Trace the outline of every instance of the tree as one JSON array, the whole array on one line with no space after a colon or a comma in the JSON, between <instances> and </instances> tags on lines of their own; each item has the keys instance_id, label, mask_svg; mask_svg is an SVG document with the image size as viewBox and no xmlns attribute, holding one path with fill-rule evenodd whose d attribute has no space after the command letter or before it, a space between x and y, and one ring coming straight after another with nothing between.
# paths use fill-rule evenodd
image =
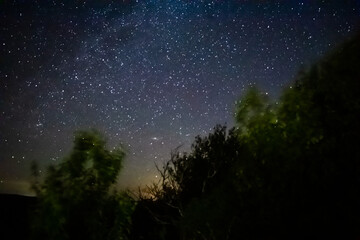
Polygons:
<instances>
[{"instance_id":1,"label":"tree","mask_svg":"<svg viewBox=\"0 0 360 240\"><path fill-rule=\"evenodd\" d=\"M214 129L214 131L207 136L203 137L197 136L192 146L190 153L181 153L176 149L171 155L171 159L158 169L160 173L161 178L158 184L155 184L148 189L151 194L150 198L145 197L140 200L137 206L134 222L135 226L134 239L214 239L226 238L230 235L237 212L236 205L236 199L233 195L233 171L232 167L238 159L241 148L235 131L232 129L228 131L226 127L218 125ZM146 216L147 222L152 224L151 230L147 232L139 233L140 226L143 222L138 220L144 218L140 216ZM154 228L158 229L158 235L152 231Z\"/></svg>"},{"instance_id":2,"label":"tree","mask_svg":"<svg viewBox=\"0 0 360 240\"><path fill-rule=\"evenodd\" d=\"M298 76L293 86L284 91L278 105L267 105L259 93L250 91L237 108L237 127L240 141L245 145L242 160L238 164L236 177L238 185L237 190L245 207L243 213L249 211L260 228L284 229L303 232L318 231L330 232L336 229L345 229L352 233L356 232L359 222L356 217L360 213L359 202L360 191L359 186L360 167L359 163L360 153L358 146L360 142L360 129L358 119L360 119L360 72L359 68L360 58L360 36L359 34L343 44ZM243 218L242 224L246 224L247 218Z\"/></svg>"},{"instance_id":3,"label":"tree","mask_svg":"<svg viewBox=\"0 0 360 240\"><path fill-rule=\"evenodd\" d=\"M126 239L126 234L129 229L130 219L134 205L132 199L125 193L118 193L115 191L110 193L120 171L125 154L123 150L117 149L110 151L106 149L106 143L99 133L93 131L91 132L78 132L75 136L74 147L69 157L65 158L64 161L57 166L50 166L43 184L36 181L33 186L38 198L38 206L35 217L33 229L34 235L34 239L77 239L75 240L84 239ZM33 166L33 172L36 177L36 166Z\"/></svg>"},{"instance_id":4,"label":"tree","mask_svg":"<svg viewBox=\"0 0 360 240\"><path fill-rule=\"evenodd\" d=\"M335 233L346 232L350 235L359 236L360 192L360 152L359 147L360 137L360 34L345 43L298 76L293 86L285 90L277 104L272 104L256 89L250 89L236 107L236 128L228 133L224 128L219 126L206 137L197 137L189 154L176 152L160 171L163 180L151 189L155 197L149 203L173 207L179 210L177 215L164 214L165 207L152 211L159 220L173 218L181 239L270 239L281 236L294 238L293 233L301 237L314 232L329 236Z\"/></svg>"}]
</instances>

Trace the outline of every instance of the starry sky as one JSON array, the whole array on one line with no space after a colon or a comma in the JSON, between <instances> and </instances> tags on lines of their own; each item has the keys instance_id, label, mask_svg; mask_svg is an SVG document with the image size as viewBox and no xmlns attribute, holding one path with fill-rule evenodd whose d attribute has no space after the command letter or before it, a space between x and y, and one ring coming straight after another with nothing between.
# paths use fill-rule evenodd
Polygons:
<instances>
[{"instance_id":1,"label":"starry sky","mask_svg":"<svg viewBox=\"0 0 360 240\"><path fill-rule=\"evenodd\" d=\"M169 159L171 150L179 146L181 151L188 151L196 135L207 135L217 123L232 126L235 102L241 97L249 86L255 85L275 100L284 88L289 86L299 70L311 64L337 45L360 29L360 1L355 0L335 1L305 0L301 1L219 0L107 0L78 1L40 0L34 1L16 0L0 0L0 192L29 194L30 164L35 159L40 165L43 176L47 165L59 163L71 150L74 131L96 128L106 137L110 149L122 143L128 154L118 184L120 188L142 186L158 179L155 163L160 164Z\"/></svg>"}]
</instances>

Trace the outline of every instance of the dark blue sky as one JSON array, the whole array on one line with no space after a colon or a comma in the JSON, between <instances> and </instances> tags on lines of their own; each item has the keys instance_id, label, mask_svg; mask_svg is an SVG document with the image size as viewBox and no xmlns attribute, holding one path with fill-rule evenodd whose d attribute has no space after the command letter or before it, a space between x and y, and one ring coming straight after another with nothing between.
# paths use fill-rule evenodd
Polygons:
<instances>
[{"instance_id":1,"label":"dark blue sky","mask_svg":"<svg viewBox=\"0 0 360 240\"><path fill-rule=\"evenodd\" d=\"M182 150L188 150L196 134L206 135L217 123L233 125L234 104L249 86L256 85L276 100L282 89L289 86L300 68L309 65L359 29L360 25L360 1L346 1L219 1L160 0L146 1L2 1L0 3L0 192L27 193L30 161L37 160L43 167L58 163L71 149L74 131L95 128L99 130L107 137L110 148L121 143L127 148L128 154L119 182L122 187L144 185L157 178L153 162L160 164L169 158L171 150L182 144Z\"/></svg>"}]
</instances>

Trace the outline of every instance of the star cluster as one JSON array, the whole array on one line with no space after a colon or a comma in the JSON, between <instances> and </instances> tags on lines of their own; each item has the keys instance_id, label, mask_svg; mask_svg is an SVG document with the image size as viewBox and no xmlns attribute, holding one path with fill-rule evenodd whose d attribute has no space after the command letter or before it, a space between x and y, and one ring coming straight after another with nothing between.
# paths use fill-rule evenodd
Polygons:
<instances>
[{"instance_id":1,"label":"star cluster","mask_svg":"<svg viewBox=\"0 0 360 240\"><path fill-rule=\"evenodd\" d=\"M275 99L284 87L288 86L300 67L307 66L359 29L360 9L358 1L275 1L189 1L183 0L109 1L30 1L26 3L20 0L0 3L0 191L26 191L21 188L28 182L30 161L36 160L43 166L58 162L70 151L74 131L95 128L106 136L111 148L120 143L127 149L128 157L119 183L122 187L144 185L157 178L154 162L160 164L169 158L171 150L182 145L181 150L188 150L195 136L208 134L217 123L233 126L234 103L249 86L256 85Z\"/></svg>"}]
</instances>

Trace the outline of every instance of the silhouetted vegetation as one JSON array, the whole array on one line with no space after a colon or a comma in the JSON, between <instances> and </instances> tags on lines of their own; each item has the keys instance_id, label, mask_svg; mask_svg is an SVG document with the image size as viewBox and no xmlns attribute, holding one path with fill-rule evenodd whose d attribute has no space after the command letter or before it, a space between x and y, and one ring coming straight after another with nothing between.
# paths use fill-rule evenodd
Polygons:
<instances>
[{"instance_id":1,"label":"silhouetted vegetation","mask_svg":"<svg viewBox=\"0 0 360 240\"><path fill-rule=\"evenodd\" d=\"M246 239L273 238L281 236L294 237L301 237L316 233L325 236L341 232L353 236L359 236L360 192L360 151L358 147L360 140L360 52L360 34L334 51L309 69L298 76L293 86L285 90L279 102L271 103L258 89L250 89L236 107L236 127L228 131L223 126L217 126L209 136L196 138L190 153L174 153L170 161L166 163L160 171L162 177L161 181L147 189L153 196L141 198L135 211L147 216L147 221L157 225L158 235L149 237L149 231L139 226L147 223L139 221L141 214L134 215L134 239Z\"/></svg>"},{"instance_id":2,"label":"silhouetted vegetation","mask_svg":"<svg viewBox=\"0 0 360 240\"><path fill-rule=\"evenodd\" d=\"M320 233L322 238L338 233L359 237L360 214L360 132L360 35L357 35L297 77L293 86L285 89L278 103L273 103L263 94L255 88L250 89L237 105L235 114L236 126L229 130L224 126L217 125L208 136L196 138L189 153L173 152L170 160L158 168L162 180L147 188L146 194L141 191L136 202L125 193L112 192L111 187L115 182L125 155L122 150L107 151L105 147L105 141L95 132L79 132L75 138L75 145L71 155L59 165L50 167L43 183L35 182L34 186L38 199L38 205L33 226L34 239L235 239L269 239L283 237L300 238ZM36 177L36 165L33 170Z\"/></svg>"},{"instance_id":3,"label":"silhouetted vegetation","mask_svg":"<svg viewBox=\"0 0 360 240\"><path fill-rule=\"evenodd\" d=\"M111 187L115 182L125 155L121 149L110 151L106 149L105 142L99 134L95 132L79 132L75 137L74 148L70 156L57 166L53 166L49 167L47 175L43 183L35 182L33 187L37 195L38 201L38 207L34 216L35 217L33 227L34 239L108 239L126 239L128 234L129 227L134 204L133 200L125 193L111 192ZM36 166L33 166L33 175L37 176Z\"/></svg>"}]
</instances>

